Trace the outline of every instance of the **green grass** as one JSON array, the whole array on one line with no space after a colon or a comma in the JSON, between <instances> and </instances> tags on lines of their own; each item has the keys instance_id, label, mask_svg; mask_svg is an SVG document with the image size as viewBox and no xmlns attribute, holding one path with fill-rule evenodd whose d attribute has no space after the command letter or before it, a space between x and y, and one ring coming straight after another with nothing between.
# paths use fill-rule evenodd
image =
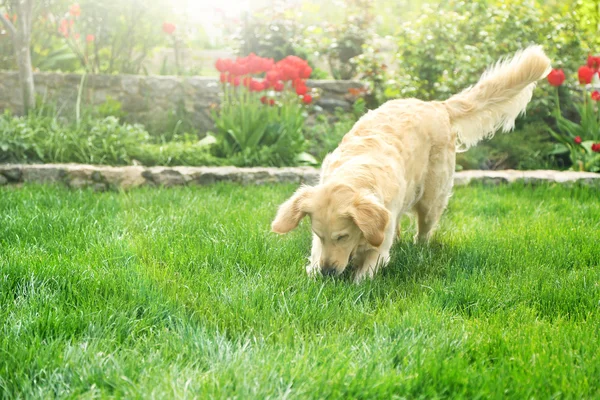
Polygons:
<instances>
[{"instance_id":1,"label":"green grass","mask_svg":"<svg viewBox=\"0 0 600 400\"><path fill-rule=\"evenodd\" d=\"M479 398L587 398L600 397L600 202L597 189L509 186L457 188L433 245L421 248L407 242L395 245L391 264L373 281L356 286L347 279L310 280L303 273L310 242L307 222L286 238L268 232L277 205L293 191L293 186L253 187L221 185L206 188L150 189L121 193L97 193L44 186L0 189L0 398L29 397L282 398ZM407 239L415 229L407 226Z\"/></svg>"}]
</instances>

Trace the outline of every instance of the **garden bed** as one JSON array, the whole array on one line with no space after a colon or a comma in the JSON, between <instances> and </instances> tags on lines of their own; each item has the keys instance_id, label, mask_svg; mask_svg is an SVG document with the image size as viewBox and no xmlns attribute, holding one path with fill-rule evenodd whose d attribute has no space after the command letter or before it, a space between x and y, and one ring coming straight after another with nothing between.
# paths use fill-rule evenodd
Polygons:
<instances>
[{"instance_id":1,"label":"garden bed","mask_svg":"<svg viewBox=\"0 0 600 400\"><path fill-rule=\"evenodd\" d=\"M73 164L0 164L0 185L28 183L58 183L74 188L92 187L97 190L118 189L126 189L143 186L167 186L204 185L220 182L234 182L244 184L304 183L313 184L318 181L319 170L311 167L270 168L202 167L157 167L127 166L119 167ZM578 183L600 187L600 174L585 172L543 170L525 171L508 170L502 171L488 171L470 170L455 172L455 185L466 185L477 182L492 183L512 183L516 182L535 183L546 182L564 184Z\"/></svg>"}]
</instances>

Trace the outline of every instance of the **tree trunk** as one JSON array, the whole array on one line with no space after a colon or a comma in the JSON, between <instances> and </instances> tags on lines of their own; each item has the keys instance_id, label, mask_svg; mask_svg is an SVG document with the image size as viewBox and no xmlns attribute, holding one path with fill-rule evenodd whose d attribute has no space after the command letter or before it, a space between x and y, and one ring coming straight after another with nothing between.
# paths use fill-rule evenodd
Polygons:
<instances>
[{"instance_id":1,"label":"tree trunk","mask_svg":"<svg viewBox=\"0 0 600 400\"><path fill-rule=\"evenodd\" d=\"M33 7L33 0L13 0L13 9L16 11L18 24L14 25L4 15L0 15L0 19L11 35L15 52L19 73L19 78L22 90L23 110L25 114L35 108L35 92L30 48Z\"/></svg>"},{"instance_id":2,"label":"tree trunk","mask_svg":"<svg viewBox=\"0 0 600 400\"><path fill-rule=\"evenodd\" d=\"M35 94L33 73L31 59L29 40L26 43L19 40L19 43L16 43L17 47L16 52L19 73L19 77L21 85L23 104L23 110L25 115L35 108Z\"/></svg>"},{"instance_id":3,"label":"tree trunk","mask_svg":"<svg viewBox=\"0 0 600 400\"><path fill-rule=\"evenodd\" d=\"M15 49L16 53L23 98L23 109L25 114L35 108L35 94L33 72L31 61L31 54L30 47L33 12L33 0L17 0L17 12L20 19L17 29L17 35L15 43Z\"/></svg>"}]
</instances>

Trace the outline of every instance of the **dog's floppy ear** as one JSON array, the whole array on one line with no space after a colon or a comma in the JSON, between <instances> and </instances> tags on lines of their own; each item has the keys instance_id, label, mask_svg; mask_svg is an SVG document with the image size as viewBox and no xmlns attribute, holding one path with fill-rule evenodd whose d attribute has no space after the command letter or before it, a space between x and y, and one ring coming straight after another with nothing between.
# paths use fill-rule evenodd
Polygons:
<instances>
[{"instance_id":1,"label":"dog's floppy ear","mask_svg":"<svg viewBox=\"0 0 600 400\"><path fill-rule=\"evenodd\" d=\"M370 244L375 247L379 247L384 242L385 230L390 219L390 215L389 211L375 200L369 196L358 196L353 203L353 209L350 213L352 218Z\"/></svg>"},{"instance_id":2,"label":"dog's floppy ear","mask_svg":"<svg viewBox=\"0 0 600 400\"><path fill-rule=\"evenodd\" d=\"M280 206L277 214L272 224L272 231L276 233L283 234L287 233L297 227L300 221L307 213L307 203L314 191L313 187L304 186L296 191L294 195Z\"/></svg>"}]
</instances>

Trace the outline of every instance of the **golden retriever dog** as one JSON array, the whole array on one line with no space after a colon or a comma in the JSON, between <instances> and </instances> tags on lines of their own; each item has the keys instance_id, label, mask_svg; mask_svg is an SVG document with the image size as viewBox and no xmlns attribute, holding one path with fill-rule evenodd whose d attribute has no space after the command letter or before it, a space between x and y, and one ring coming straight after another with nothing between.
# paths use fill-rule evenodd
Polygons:
<instances>
[{"instance_id":1,"label":"golden retriever dog","mask_svg":"<svg viewBox=\"0 0 600 400\"><path fill-rule=\"evenodd\" d=\"M506 133L513 128L515 120L525 110L537 82L550 72L550 60L539 46L533 46L515 54L513 58L500 61L485 72L475 86L469 88L445 101L426 102L415 99L400 99L390 101L363 116L344 137L337 149L327 156L323 162L319 184L313 187L302 186L293 196L280 206L272 225L273 232L284 234L297 227L303 217L310 216L313 234L310 262L306 268L308 274L340 275L351 263L355 269L354 279L357 283L366 278L372 278L379 268L387 264L390 257L390 250L399 229L399 220L405 213L414 212L418 218L418 232L414 240L428 242L447 204L452 191L456 149L469 148L482 139L490 137L501 127Z\"/></svg>"}]
</instances>

